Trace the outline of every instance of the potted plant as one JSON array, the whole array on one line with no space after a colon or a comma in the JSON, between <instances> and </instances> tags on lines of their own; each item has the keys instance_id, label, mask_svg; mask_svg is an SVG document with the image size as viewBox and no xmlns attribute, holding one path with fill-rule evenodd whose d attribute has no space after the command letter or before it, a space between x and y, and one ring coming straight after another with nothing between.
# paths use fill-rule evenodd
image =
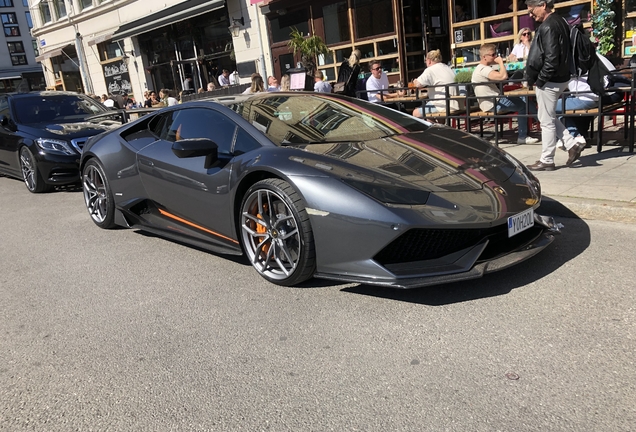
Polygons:
<instances>
[{"instance_id":1,"label":"potted plant","mask_svg":"<svg viewBox=\"0 0 636 432\"><path fill-rule=\"evenodd\" d=\"M290 35L290 39L287 46L292 50L294 54L300 53L301 57L301 63L309 75L313 75L317 67L317 60L319 55L325 55L329 53L329 50L327 46L320 36L315 35L305 37L298 29L294 28Z\"/></svg>"},{"instance_id":2,"label":"potted plant","mask_svg":"<svg viewBox=\"0 0 636 432\"><path fill-rule=\"evenodd\" d=\"M470 83L472 79L472 71L468 70L459 70L455 75L455 80L454 78L455 83ZM466 96L467 94L467 86L459 86L458 90L460 95Z\"/></svg>"}]
</instances>

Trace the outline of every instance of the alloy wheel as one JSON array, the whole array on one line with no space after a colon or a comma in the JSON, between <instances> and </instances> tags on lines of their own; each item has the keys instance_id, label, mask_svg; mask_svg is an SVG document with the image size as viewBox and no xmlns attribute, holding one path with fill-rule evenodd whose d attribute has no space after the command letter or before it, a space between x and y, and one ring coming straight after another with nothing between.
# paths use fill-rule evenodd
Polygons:
<instances>
[{"instance_id":1,"label":"alloy wheel","mask_svg":"<svg viewBox=\"0 0 636 432\"><path fill-rule=\"evenodd\" d=\"M285 201L282 196L271 190L263 188L254 190L244 202L242 213L242 236L247 255L255 269L268 280L275 281L283 281L290 278L298 268L302 252L302 241L299 223L290 207Z\"/></svg>"},{"instance_id":2,"label":"alloy wheel","mask_svg":"<svg viewBox=\"0 0 636 432\"><path fill-rule=\"evenodd\" d=\"M95 165L87 165L84 171L82 183L83 185L83 192L86 206L92 218L96 223L101 224L105 221L108 216L109 204L109 196L106 184L102 175Z\"/></svg>"}]
</instances>

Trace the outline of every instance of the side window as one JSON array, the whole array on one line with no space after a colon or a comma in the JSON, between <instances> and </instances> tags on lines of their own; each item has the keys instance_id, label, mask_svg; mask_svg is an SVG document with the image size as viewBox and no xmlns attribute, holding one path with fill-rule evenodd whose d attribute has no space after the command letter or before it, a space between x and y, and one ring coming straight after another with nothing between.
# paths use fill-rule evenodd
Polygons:
<instances>
[{"instance_id":1,"label":"side window","mask_svg":"<svg viewBox=\"0 0 636 432\"><path fill-rule=\"evenodd\" d=\"M4 115L8 118L10 117L8 101L9 100L5 97L0 97L0 115Z\"/></svg>"},{"instance_id":2,"label":"side window","mask_svg":"<svg viewBox=\"0 0 636 432\"><path fill-rule=\"evenodd\" d=\"M201 108L194 108L175 111L175 115L168 129L167 138L161 138L170 141L177 141L182 139L205 138L212 139L218 146L218 150L219 154L230 154L235 136L237 127L235 123L223 115L211 109Z\"/></svg>"},{"instance_id":3,"label":"side window","mask_svg":"<svg viewBox=\"0 0 636 432\"><path fill-rule=\"evenodd\" d=\"M233 153L235 155L240 155L256 149L262 147L259 143L246 132L242 129L239 129L236 140Z\"/></svg>"},{"instance_id":4,"label":"side window","mask_svg":"<svg viewBox=\"0 0 636 432\"><path fill-rule=\"evenodd\" d=\"M149 122L148 129L151 133L159 139L167 140L169 129L171 125L174 112L170 112L165 114L156 116ZM171 140L174 141L174 139Z\"/></svg>"}]
</instances>

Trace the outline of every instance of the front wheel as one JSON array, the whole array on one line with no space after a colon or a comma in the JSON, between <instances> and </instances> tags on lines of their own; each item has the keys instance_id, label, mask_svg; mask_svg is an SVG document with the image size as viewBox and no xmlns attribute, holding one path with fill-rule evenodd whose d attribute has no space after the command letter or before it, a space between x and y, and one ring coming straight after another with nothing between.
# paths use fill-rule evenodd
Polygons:
<instances>
[{"instance_id":1,"label":"front wheel","mask_svg":"<svg viewBox=\"0 0 636 432\"><path fill-rule=\"evenodd\" d=\"M85 165L82 172L82 184L85 203L88 211L94 223L101 228L108 229L115 227L114 218L115 209L113 196L107 178L101 165L95 159L91 159Z\"/></svg>"},{"instance_id":2,"label":"front wheel","mask_svg":"<svg viewBox=\"0 0 636 432\"><path fill-rule=\"evenodd\" d=\"M23 179L28 190L32 193L40 193L47 192L53 189L53 186L46 184L43 179L41 173L38 168L36 160L30 150L26 147L22 147L20 150L20 165Z\"/></svg>"},{"instance_id":3,"label":"front wheel","mask_svg":"<svg viewBox=\"0 0 636 432\"><path fill-rule=\"evenodd\" d=\"M250 262L259 274L269 281L278 285L293 286L311 278L315 272L316 262L314 243L311 225L302 200L300 196L289 183L279 179L267 179L256 183L247 192L243 201L240 214L242 243Z\"/></svg>"}]
</instances>

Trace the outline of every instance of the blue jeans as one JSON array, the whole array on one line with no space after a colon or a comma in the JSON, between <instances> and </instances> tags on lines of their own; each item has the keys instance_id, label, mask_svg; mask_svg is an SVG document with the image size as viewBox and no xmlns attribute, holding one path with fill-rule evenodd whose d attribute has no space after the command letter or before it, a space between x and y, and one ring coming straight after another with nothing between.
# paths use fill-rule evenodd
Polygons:
<instances>
[{"instance_id":1,"label":"blue jeans","mask_svg":"<svg viewBox=\"0 0 636 432\"><path fill-rule=\"evenodd\" d=\"M431 104L428 104L428 103L422 107L419 108L420 112L420 114L424 117L425 117L424 113L434 113L438 112L437 107Z\"/></svg>"},{"instance_id":2,"label":"blue jeans","mask_svg":"<svg viewBox=\"0 0 636 432\"><path fill-rule=\"evenodd\" d=\"M524 97L510 97L508 98L504 97L499 99L498 99L496 108L497 114L503 114L513 112L517 112L521 115L525 115L527 113L526 108L526 102ZM525 139L528 133L527 126L528 124L526 116L518 119L518 139ZM530 114L536 113L536 108L531 104L528 106Z\"/></svg>"},{"instance_id":3,"label":"blue jeans","mask_svg":"<svg viewBox=\"0 0 636 432\"><path fill-rule=\"evenodd\" d=\"M565 110L563 110L563 99L560 98L557 102L556 111L557 115L565 111L570 110L580 110L594 108L598 106L598 102L577 98L573 96L565 97ZM563 117L563 124L574 138L575 137L583 134L589 127L589 120L586 116L583 121L576 117ZM583 125L587 125L584 131L580 131L579 128L583 129Z\"/></svg>"}]
</instances>

